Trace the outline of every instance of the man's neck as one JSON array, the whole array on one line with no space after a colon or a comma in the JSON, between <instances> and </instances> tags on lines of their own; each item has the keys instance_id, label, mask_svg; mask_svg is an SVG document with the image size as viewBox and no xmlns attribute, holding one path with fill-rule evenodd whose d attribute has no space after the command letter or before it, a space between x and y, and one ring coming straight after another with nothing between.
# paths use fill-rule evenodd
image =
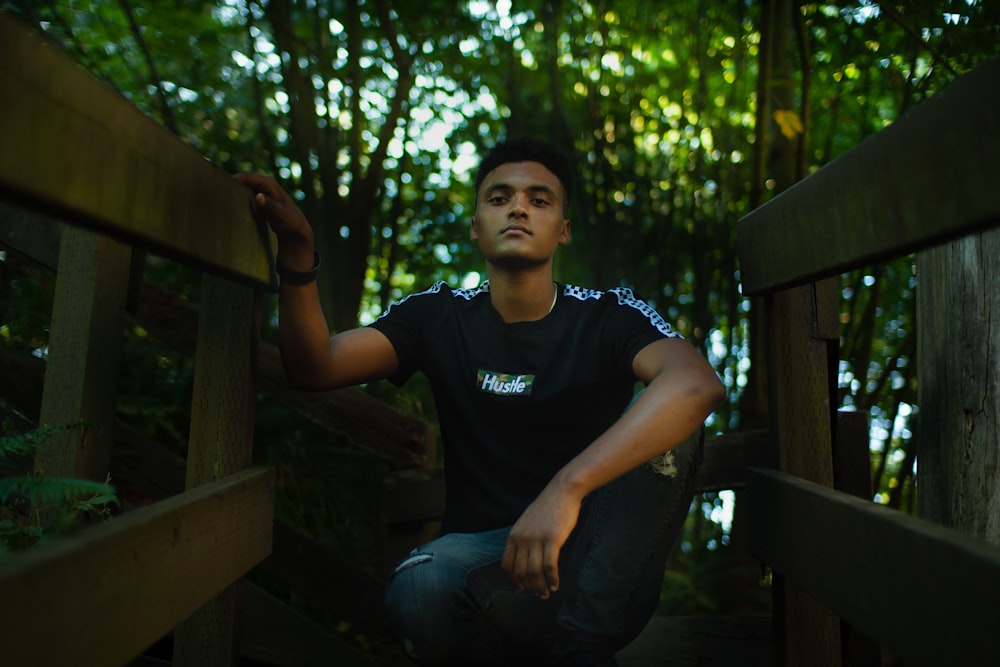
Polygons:
<instances>
[{"instance_id":1,"label":"man's neck","mask_svg":"<svg viewBox=\"0 0 1000 667\"><path fill-rule=\"evenodd\" d=\"M503 321L509 323L540 320L550 313L555 304L557 286L552 280L551 265L540 267L536 270L511 272L498 270L490 266L489 273L491 303Z\"/></svg>"}]
</instances>

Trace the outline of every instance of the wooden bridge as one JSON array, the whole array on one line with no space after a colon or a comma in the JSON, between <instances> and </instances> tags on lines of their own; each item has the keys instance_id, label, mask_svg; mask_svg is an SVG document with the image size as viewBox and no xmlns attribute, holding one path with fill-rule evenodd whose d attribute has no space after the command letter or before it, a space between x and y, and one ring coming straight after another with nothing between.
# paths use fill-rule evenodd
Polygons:
<instances>
[{"instance_id":1,"label":"wooden bridge","mask_svg":"<svg viewBox=\"0 0 1000 667\"><path fill-rule=\"evenodd\" d=\"M49 355L43 382L34 368L0 359L4 382L36 407L40 423L94 422L104 427L83 441L73 431L56 438L37 455L46 472L102 479L124 448L161 485L163 500L0 562L0 662L9 665L164 665L149 649L169 637L174 665L406 664L398 654L364 655L242 580L252 568L261 567L377 636L381 626L379 580L361 575L311 540L273 519L273 471L251 466L254 394L263 391L331 430L341 431L390 465L384 493L390 559L442 509L439 471L427 467L435 444L427 425L400 415L375 419L387 409L356 390L304 396L286 389L274 349L257 340L261 294L274 288L272 242L245 189L39 38L0 13L0 126L6 130L0 157L0 243L56 270ZM622 665L881 665L883 650L910 666L1000 664L1000 550L956 531L870 503L867 424L864 416L835 413L835 366L828 349L839 336L837 289L832 276L1000 224L1000 61L993 61L739 222L743 289L762 298L772 334L767 363L772 385L771 431L716 438L708 444L700 489L745 488L752 554L774 569L774 614L769 616L657 619L619 657ZM196 358L187 463L155 455L115 421L115 381L126 317L153 330L165 320L186 322L167 334ZM143 285L131 271L135 253L149 252L203 271L201 303L197 311Z\"/></svg>"}]
</instances>

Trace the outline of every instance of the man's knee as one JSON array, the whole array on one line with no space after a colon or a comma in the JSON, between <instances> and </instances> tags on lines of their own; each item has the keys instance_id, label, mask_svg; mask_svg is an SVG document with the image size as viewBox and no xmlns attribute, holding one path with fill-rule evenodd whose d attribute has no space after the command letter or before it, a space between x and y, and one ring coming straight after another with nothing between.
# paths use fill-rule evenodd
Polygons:
<instances>
[{"instance_id":1,"label":"man's knee","mask_svg":"<svg viewBox=\"0 0 1000 667\"><path fill-rule=\"evenodd\" d=\"M446 654L452 638L451 620L454 616L459 584L432 554L415 552L399 563L387 583L385 597L386 619L389 630L397 637L411 657L425 664L434 664L441 661Z\"/></svg>"}]
</instances>

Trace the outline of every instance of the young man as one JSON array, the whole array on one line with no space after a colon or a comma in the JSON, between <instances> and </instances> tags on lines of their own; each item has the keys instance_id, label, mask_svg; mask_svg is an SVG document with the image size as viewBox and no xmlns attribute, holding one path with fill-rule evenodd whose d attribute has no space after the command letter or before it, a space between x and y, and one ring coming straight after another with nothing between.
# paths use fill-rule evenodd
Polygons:
<instances>
[{"instance_id":1,"label":"young man","mask_svg":"<svg viewBox=\"0 0 1000 667\"><path fill-rule=\"evenodd\" d=\"M373 325L329 336L314 280L319 260L313 249L311 228L295 204L270 178L243 174L236 177L256 191L255 198L278 237L280 343L287 377L299 389L325 389L386 378L400 384L418 370L428 375L438 407L444 448L447 499L441 537L415 550L397 566L386 588L387 619L409 654L421 664L500 665L614 665L614 653L639 633L656 606L666 558L686 516L701 452L700 425L723 398L723 387L708 362L627 288L599 291L555 283L552 274L553 253L571 237L566 214L571 182L569 162L549 146L529 139L500 143L482 162L476 177L476 207L469 232L484 256L489 280L475 289L452 289L442 283L393 305ZM646 385L628 409L637 381Z\"/></svg>"}]
</instances>

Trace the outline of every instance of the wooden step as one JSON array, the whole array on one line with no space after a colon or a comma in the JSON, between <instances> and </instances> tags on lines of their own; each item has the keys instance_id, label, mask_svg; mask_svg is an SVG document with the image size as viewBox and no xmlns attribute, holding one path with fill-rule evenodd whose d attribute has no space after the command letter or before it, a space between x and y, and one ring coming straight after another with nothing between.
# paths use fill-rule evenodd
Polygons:
<instances>
[{"instance_id":1,"label":"wooden step","mask_svg":"<svg viewBox=\"0 0 1000 667\"><path fill-rule=\"evenodd\" d=\"M636 640L617 654L619 667L771 667L773 663L771 619L770 615L737 615L731 616L679 617L654 617Z\"/></svg>"},{"instance_id":2,"label":"wooden step","mask_svg":"<svg viewBox=\"0 0 1000 667\"><path fill-rule=\"evenodd\" d=\"M241 656L245 664L266 665L278 667L304 667L336 665L346 667L372 667L374 660L359 649L249 582L244 582L241 591L243 606L241 634Z\"/></svg>"}]
</instances>

